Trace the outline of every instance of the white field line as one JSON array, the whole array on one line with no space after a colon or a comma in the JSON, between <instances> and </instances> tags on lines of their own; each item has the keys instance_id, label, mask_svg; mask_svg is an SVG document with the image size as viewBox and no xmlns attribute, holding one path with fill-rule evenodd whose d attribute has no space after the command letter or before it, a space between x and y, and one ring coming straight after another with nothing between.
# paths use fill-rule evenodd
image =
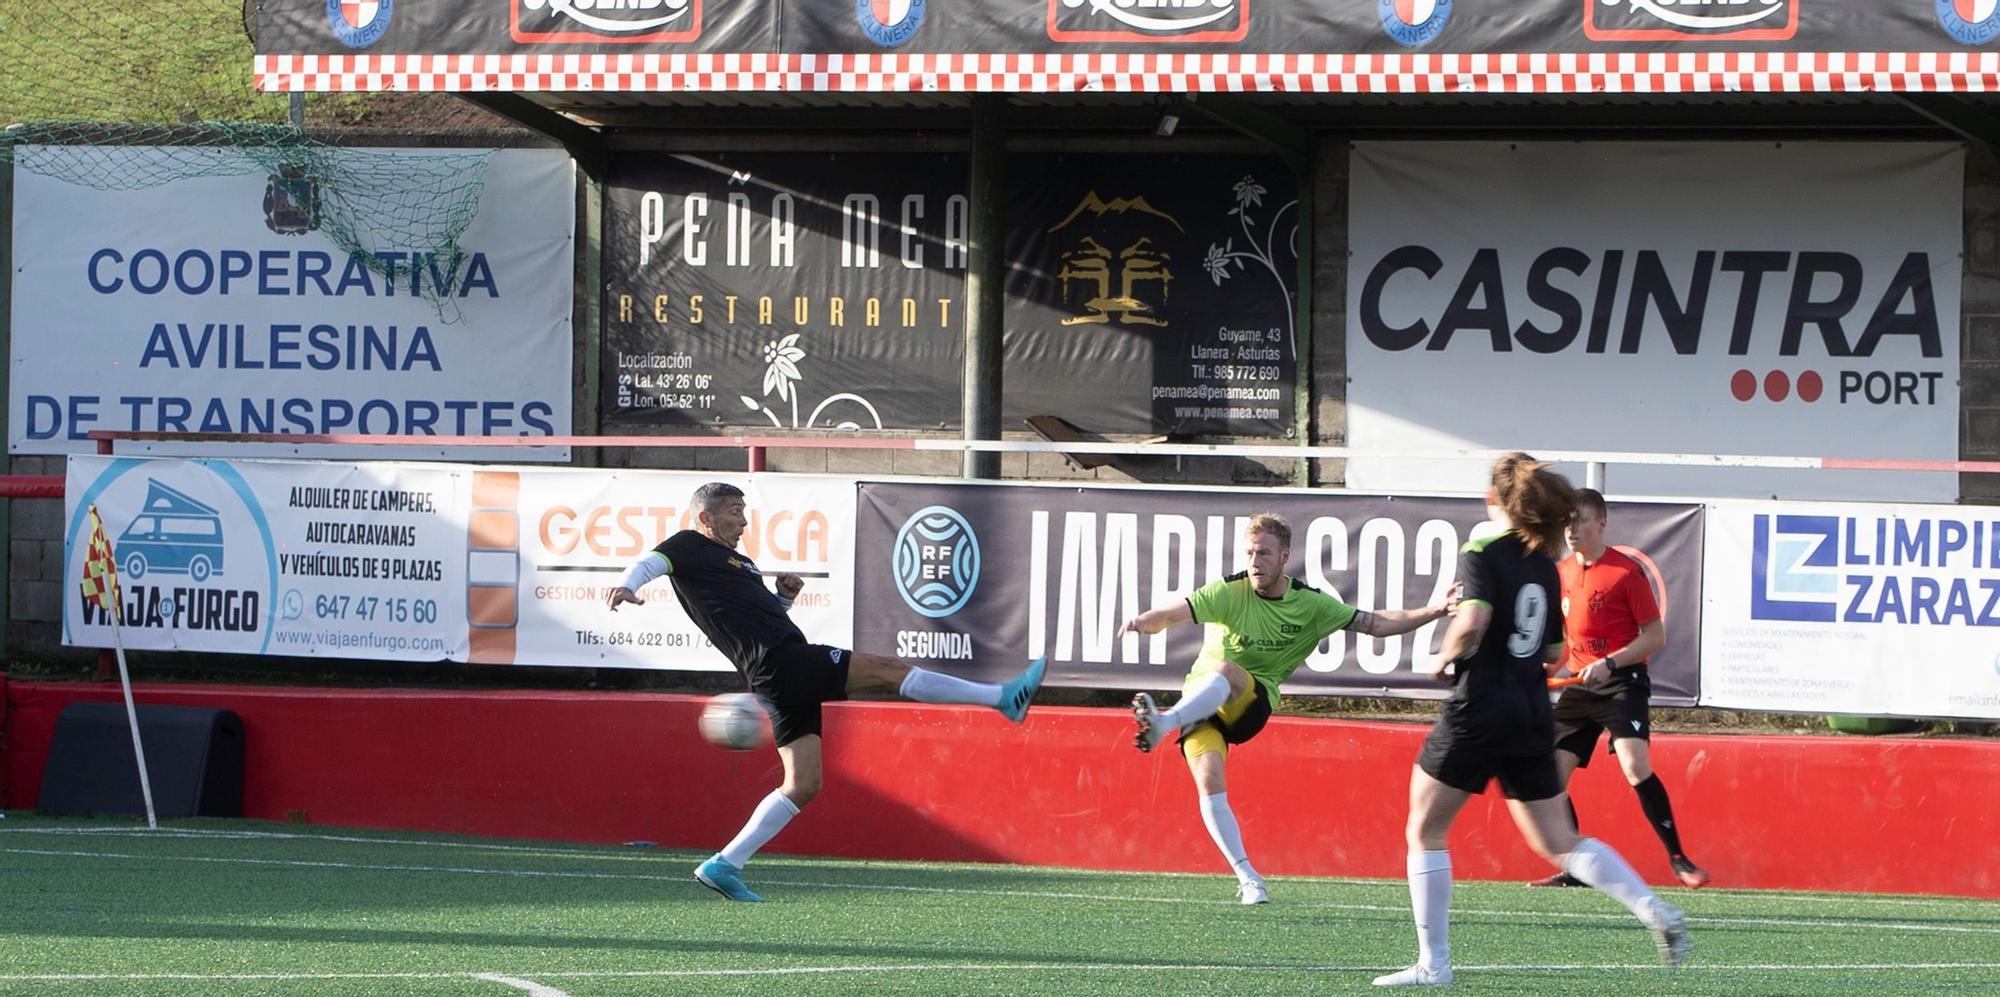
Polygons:
<instances>
[{"instance_id":1,"label":"white field line","mask_svg":"<svg viewBox=\"0 0 2000 997\"><path fill-rule=\"evenodd\" d=\"M520 990L526 991L529 997L570 997L567 993L559 989L546 986L533 981L495 973L474 973L472 978L505 985Z\"/></svg>"},{"instance_id":2,"label":"white field line","mask_svg":"<svg viewBox=\"0 0 2000 997\"><path fill-rule=\"evenodd\" d=\"M629 849L607 844L594 849L340 835L238 830L180 828L107 827L103 828L0 828L0 834L24 834L133 836L142 838L179 837L202 839L286 840L425 847L566 857L595 861L656 863L662 861L651 849ZM1718 889L1686 890L1670 887L1679 893L1708 899L1765 902L1847 904L1862 906L1894 906L1963 913L1967 907L2000 907L1992 902L1968 897L1883 897L1860 894L1835 896L1779 891ZM841 860L872 868L903 868L933 871L956 869L990 871L995 867L989 863L933 862L906 860ZM1175 872L1132 873L1123 871L1020 866L1025 870L1055 869L1068 876L1215 879L1215 874ZM815 859L802 856L774 855L762 860L764 867L818 863ZM1341 877L1333 883L1403 887L1405 880ZM1271 877L1274 881L1315 882L1310 879Z\"/></svg>"},{"instance_id":3,"label":"white field line","mask_svg":"<svg viewBox=\"0 0 2000 997\"><path fill-rule=\"evenodd\" d=\"M184 856L39 849L0 848L0 854L139 861L166 861L360 871L418 873L527 878L647 881L685 883L692 877L682 875L357 863L216 856ZM762 885L825 889L938 894L943 895L1150 903L1237 905L1237 900L1176 897L1155 897L1063 891L1035 891L767 879L756 879ZM1727 915L1689 916L1694 923L1899 931L1903 932L2000 935L2000 923L1982 926L1917 924L1882 921L1841 920L1836 922ZM1612 912L1564 912L1505 909L1457 908L1457 915L1594 921L1625 921L1629 915ZM1378 912L1407 912L1407 905L1308 902L1296 905L1302 909Z\"/></svg>"},{"instance_id":4,"label":"white field line","mask_svg":"<svg viewBox=\"0 0 2000 997\"><path fill-rule=\"evenodd\" d=\"M567 979L622 979L732 977L754 977L927 972L1221 972L1282 974L1378 973L1399 967L1380 965L1307 965L1179 964L1148 962L1144 963L903 963L668 970L543 970L519 975ZM1674 970L1655 963L1585 963L1455 964L1458 972L1649 971L1665 974L1697 972L1886 972L1956 970L2000 970L2000 962L1913 962L1909 963L1768 963L1725 965L1695 963ZM268 981L411 980L477 979L513 984L517 976L474 971L427 972L335 973L258 973L0 974L0 982L116 982L183 981L245 982Z\"/></svg>"}]
</instances>

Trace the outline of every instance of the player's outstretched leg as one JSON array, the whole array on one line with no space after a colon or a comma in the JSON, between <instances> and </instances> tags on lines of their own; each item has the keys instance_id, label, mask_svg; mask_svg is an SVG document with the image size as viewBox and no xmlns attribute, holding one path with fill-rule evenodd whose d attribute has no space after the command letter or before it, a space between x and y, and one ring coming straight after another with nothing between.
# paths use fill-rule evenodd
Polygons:
<instances>
[{"instance_id":1,"label":"player's outstretched leg","mask_svg":"<svg viewBox=\"0 0 2000 997\"><path fill-rule=\"evenodd\" d=\"M1564 859L1563 866L1566 871L1617 900L1629 909L1652 933L1665 965L1675 968L1683 964L1691 951L1692 941L1682 912L1656 895L1617 852L1592 838L1581 838Z\"/></svg>"},{"instance_id":2,"label":"player's outstretched leg","mask_svg":"<svg viewBox=\"0 0 2000 997\"><path fill-rule=\"evenodd\" d=\"M880 676L886 668L891 675L901 671L900 683L891 683L903 697L919 702L979 705L996 709L1014 723L1022 723L1045 675L1047 663L1046 657L1036 659L1021 673L1004 684L979 683L920 668L903 666L894 659L856 654L856 661Z\"/></svg>"}]
</instances>

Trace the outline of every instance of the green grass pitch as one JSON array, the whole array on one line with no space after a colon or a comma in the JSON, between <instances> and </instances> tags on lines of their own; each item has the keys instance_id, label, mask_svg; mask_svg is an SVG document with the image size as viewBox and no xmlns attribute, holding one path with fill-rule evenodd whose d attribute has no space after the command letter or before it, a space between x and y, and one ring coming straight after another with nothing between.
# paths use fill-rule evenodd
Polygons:
<instances>
[{"instance_id":1,"label":"green grass pitch","mask_svg":"<svg viewBox=\"0 0 2000 997\"><path fill-rule=\"evenodd\" d=\"M726 903L690 878L697 853L203 819L173 822L153 832L128 820L55 819L15 811L0 821L0 994L355 994L574 995L839 993L1004 994L1296 994L1369 991L1372 975L1408 964L1415 945L1402 882L1275 877L1270 906L1241 908L1229 877L1114 873L1017 866L873 862L761 855L745 877L766 904ZM1516 883L1458 883L1454 899L1453 940L1458 992L1481 994L1762 994L2000 992L2000 903L1958 899L1713 890L1668 892L1689 914L1696 941L1692 965L1678 972L1659 967L1650 936L1609 899L1590 890L1529 890Z\"/></svg>"}]
</instances>

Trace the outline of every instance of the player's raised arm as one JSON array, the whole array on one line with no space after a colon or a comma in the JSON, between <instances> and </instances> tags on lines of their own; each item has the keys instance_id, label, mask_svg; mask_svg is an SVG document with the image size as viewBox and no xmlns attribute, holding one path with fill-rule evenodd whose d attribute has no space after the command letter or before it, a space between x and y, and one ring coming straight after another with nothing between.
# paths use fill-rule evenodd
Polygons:
<instances>
[{"instance_id":1,"label":"player's raised arm","mask_svg":"<svg viewBox=\"0 0 2000 997\"><path fill-rule=\"evenodd\" d=\"M1176 601L1153 608L1125 621L1113 636L1121 638L1128 634L1155 634L1172 626L1193 620L1193 611L1185 599Z\"/></svg>"},{"instance_id":2,"label":"player's raised arm","mask_svg":"<svg viewBox=\"0 0 2000 997\"><path fill-rule=\"evenodd\" d=\"M1374 637L1386 637L1409 633L1428 623L1452 615L1459 605L1463 586L1455 581L1448 590L1444 599L1436 604L1418 609L1399 609L1368 611L1357 611L1348 628L1352 631Z\"/></svg>"},{"instance_id":3,"label":"player's raised arm","mask_svg":"<svg viewBox=\"0 0 2000 997\"><path fill-rule=\"evenodd\" d=\"M648 583L672 572L671 563L665 555L656 550L651 550L636 561L627 571L618 585L612 588L607 595L607 608L614 612L622 603L643 604L646 600L637 594Z\"/></svg>"}]
</instances>

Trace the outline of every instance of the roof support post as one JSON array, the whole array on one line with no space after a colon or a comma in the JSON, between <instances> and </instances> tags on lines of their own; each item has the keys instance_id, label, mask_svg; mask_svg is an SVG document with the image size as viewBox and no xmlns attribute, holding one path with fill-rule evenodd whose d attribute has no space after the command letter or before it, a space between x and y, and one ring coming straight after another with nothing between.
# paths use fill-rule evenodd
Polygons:
<instances>
[{"instance_id":1,"label":"roof support post","mask_svg":"<svg viewBox=\"0 0 2000 997\"><path fill-rule=\"evenodd\" d=\"M1004 213L1007 97L999 94L980 94L972 98L971 146L967 189L970 201L965 293L962 405L963 438L967 440L999 440L1003 378L1001 345L1004 320L1007 227ZM964 453L963 476L967 478L1000 478L1000 454L969 450Z\"/></svg>"}]
</instances>

